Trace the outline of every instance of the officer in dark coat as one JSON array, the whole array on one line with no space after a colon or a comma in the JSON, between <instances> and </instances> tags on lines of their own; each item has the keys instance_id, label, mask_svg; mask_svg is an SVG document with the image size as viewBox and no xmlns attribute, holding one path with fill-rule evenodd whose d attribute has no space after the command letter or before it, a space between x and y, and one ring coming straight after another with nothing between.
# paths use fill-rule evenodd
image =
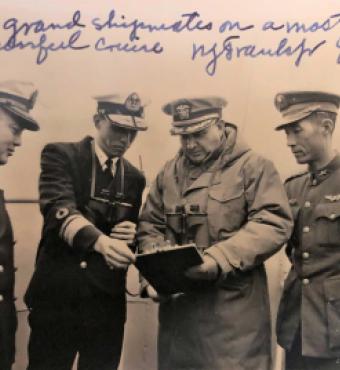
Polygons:
<instances>
[{"instance_id":1,"label":"officer in dark coat","mask_svg":"<svg viewBox=\"0 0 340 370\"><path fill-rule=\"evenodd\" d=\"M40 193L40 203L44 221L42 236L37 255L36 268L28 288L25 299L30 310L29 321L31 327L28 370L52 370L71 369L75 356L79 354L78 369L96 370L117 369L120 359L126 313L125 285L127 266L134 261L133 246L137 219L145 183L144 175L122 156L136 137L137 131L146 129L143 116L144 108L138 95L133 93L127 96L114 95L97 98L98 108L94 118L97 134L95 138L87 137L79 142L48 144L43 150L41 160Z\"/></svg>"},{"instance_id":2,"label":"officer in dark coat","mask_svg":"<svg viewBox=\"0 0 340 370\"><path fill-rule=\"evenodd\" d=\"M3 190L0 190L0 370L10 370L15 358L15 333L17 325L16 312L14 301L15 270L14 265L14 252L13 248L14 244L12 229L9 217L6 211ZM21 145L21 134L24 129L35 131L39 129L37 122L29 115L29 111L33 107L37 93L32 84L18 81L7 81L0 83L0 165L4 165L8 162L8 157L13 155L16 147Z\"/></svg>"},{"instance_id":3,"label":"officer in dark coat","mask_svg":"<svg viewBox=\"0 0 340 370\"><path fill-rule=\"evenodd\" d=\"M321 370L340 369L340 155L332 148L332 136L340 100L339 96L322 92L284 92L277 95L275 101L276 106L283 116L284 120L277 129L286 131L287 143L299 164L307 164L309 170L289 178L285 184L295 221L294 232L288 244L287 252L292 263L292 267L286 280L278 315L277 328L278 342L286 351L286 369L293 370Z\"/></svg>"}]
</instances>

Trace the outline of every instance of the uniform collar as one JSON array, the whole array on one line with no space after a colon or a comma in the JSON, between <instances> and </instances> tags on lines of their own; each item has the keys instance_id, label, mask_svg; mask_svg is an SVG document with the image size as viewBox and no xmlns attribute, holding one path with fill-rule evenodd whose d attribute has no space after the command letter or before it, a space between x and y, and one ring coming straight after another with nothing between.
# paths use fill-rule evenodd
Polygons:
<instances>
[{"instance_id":1,"label":"uniform collar","mask_svg":"<svg viewBox=\"0 0 340 370\"><path fill-rule=\"evenodd\" d=\"M106 162L109 157L107 156L105 152L101 149L96 140L94 140L94 145L95 153L97 157L102 169L105 170L106 170L107 166ZM113 166L114 168L119 158L117 157L113 157L112 159Z\"/></svg>"},{"instance_id":2,"label":"uniform collar","mask_svg":"<svg viewBox=\"0 0 340 370\"><path fill-rule=\"evenodd\" d=\"M311 172L311 177L312 185L316 185L327 179L333 172L340 168L340 154L336 153L335 157L324 167L315 171Z\"/></svg>"}]
</instances>

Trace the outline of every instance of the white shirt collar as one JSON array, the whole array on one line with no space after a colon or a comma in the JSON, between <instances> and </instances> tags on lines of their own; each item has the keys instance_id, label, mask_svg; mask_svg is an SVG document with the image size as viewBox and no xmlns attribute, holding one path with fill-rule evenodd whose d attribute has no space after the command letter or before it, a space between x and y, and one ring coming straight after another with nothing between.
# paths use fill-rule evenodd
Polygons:
<instances>
[{"instance_id":1,"label":"white shirt collar","mask_svg":"<svg viewBox=\"0 0 340 370\"><path fill-rule=\"evenodd\" d=\"M96 140L95 139L94 144L95 153L103 170L104 170L107 168L107 164L105 162L107 161L108 157L105 152L101 149ZM113 163L112 166L112 171L114 174L115 170L116 164L119 158L117 157L115 157L111 159Z\"/></svg>"}]
</instances>

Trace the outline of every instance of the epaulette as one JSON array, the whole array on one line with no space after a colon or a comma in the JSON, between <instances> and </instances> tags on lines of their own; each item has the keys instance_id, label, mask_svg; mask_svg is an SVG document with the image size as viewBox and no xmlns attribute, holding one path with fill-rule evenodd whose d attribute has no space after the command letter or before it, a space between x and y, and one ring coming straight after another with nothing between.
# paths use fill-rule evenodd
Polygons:
<instances>
[{"instance_id":1,"label":"epaulette","mask_svg":"<svg viewBox=\"0 0 340 370\"><path fill-rule=\"evenodd\" d=\"M303 176L308 174L308 172L309 171L305 170L290 176L284 181L285 184L295 179Z\"/></svg>"}]
</instances>

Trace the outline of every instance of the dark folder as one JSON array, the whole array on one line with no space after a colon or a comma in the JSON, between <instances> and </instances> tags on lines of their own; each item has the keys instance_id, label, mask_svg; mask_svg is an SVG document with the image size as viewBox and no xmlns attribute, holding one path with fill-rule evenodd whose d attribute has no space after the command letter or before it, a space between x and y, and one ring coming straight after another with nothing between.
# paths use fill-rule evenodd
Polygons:
<instances>
[{"instance_id":1,"label":"dark folder","mask_svg":"<svg viewBox=\"0 0 340 370\"><path fill-rule=\"evenodd\" d=\"M189 244L182 246L169 246L157 248L153 251L142 254L137 254L135 265L148 282L152 285L159 294L167 295L185 291L191 288L193 284L193 281L185 276L184 272L190 267L201 264L203 261L202 256L199 252L194 244Z\"/></svg>"}]
</instances>

